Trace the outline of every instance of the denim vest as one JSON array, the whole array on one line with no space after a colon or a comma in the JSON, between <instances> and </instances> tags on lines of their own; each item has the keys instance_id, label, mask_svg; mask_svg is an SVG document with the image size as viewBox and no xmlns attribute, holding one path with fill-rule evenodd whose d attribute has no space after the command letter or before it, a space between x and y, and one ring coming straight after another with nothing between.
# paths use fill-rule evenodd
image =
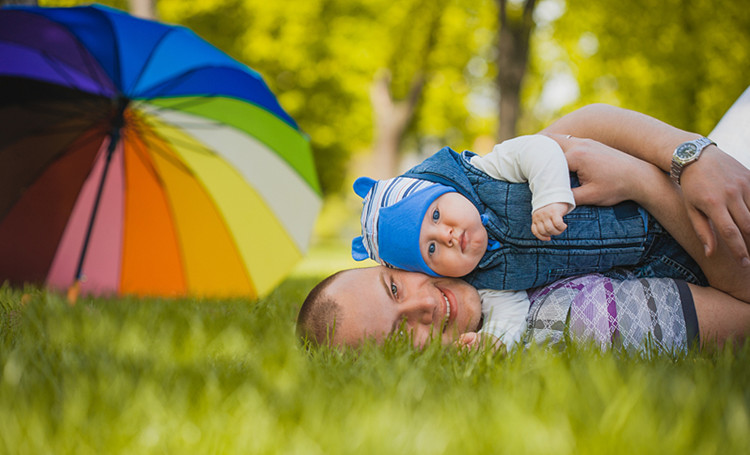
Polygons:
<instances>
[{"instance_id":1,"label":"denim vest","mask_svg":"<svg viewBox=\"0 0 750 455\"><path fill-rule=\"evenodd\" d=\"M611 207L578 206L563 218L569 227L560 235L554 236L551 241L541 241L534 236L531 230L532 196L527 183L508 183L494 178L468 163L474 153L466 151L460 155L446 146L431 157L406 172L404 176L424 179L453 187L472 202L480 212L490 243L495 245L485 253L476 269L463 278L479 289L522 290L548 284L561 278L591 273L607 273L622 267L629 268L639 277L662 277L677 278L705 286L706 279L696 263L645 209L630 200ZM570 174L574 187L578 184L575 174Z\"/></svg>"}]
</instances>

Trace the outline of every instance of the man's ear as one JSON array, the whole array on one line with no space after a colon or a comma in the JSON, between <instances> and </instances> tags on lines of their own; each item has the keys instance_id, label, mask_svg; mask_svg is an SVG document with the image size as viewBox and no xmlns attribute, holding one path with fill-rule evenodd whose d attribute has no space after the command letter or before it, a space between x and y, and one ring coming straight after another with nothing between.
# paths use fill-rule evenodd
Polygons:
<instances>
[{"instance_id":1,"label":"man's ear","mask_svg":"<svg viewBox=\"0 0 750 455\"><path fill-rule=\"evenodd\" d=\"M352 241L352 256L354 260L361 261L369 258L369 254L365 248L362 236L357 236Z\"/></svg>"},{"instance_id":2,"label":"man's ear","mask_svg":"<svg viewBox=\"0 0 750 455\"><path fill-rule=\"evenodd\" d=\"M368 192L370 191L377 181L371 178L367 177L360 177L354 182L353 187L355 193L364 199Z\"/></svg>"}]
</instances>

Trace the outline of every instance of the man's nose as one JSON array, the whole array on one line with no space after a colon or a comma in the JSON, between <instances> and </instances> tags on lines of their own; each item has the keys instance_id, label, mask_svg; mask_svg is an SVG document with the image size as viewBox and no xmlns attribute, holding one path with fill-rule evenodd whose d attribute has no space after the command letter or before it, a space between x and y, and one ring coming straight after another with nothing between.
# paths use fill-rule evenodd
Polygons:
<instances>
[{"instance_id":1,"label":"man's nose","mask_svg":"<svg viewBox=\"0 0 750 455\"><path fill-rule=\"evenodd\" d=\"M411 325L416 324L431 325L433 322L433 317L437 304L435 300L426 295L412 295L411 297L403 301L399 305L399 310L401 318L406 320L407 323Z\"/></svg>"}]
</instances>

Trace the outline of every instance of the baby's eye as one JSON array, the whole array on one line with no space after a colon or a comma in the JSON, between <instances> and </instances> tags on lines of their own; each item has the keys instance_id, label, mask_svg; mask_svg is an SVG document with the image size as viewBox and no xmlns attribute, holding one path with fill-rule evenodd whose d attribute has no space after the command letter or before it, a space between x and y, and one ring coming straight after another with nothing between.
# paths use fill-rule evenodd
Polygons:
<instances>
[{"instance_id":1,"label":"baby's eye","mask_svg":"<svg viewBox=\"0 0 750 455\"><path fill-rule=\"evenodd\" d=\"M434 221L438 221L440 217L440 213L438 209L435 209L432 214L432 220Z\"/></svg>"},{"instance_id":2,"label":"baby's eye","mask_svg":"<svg viewBox=\"0 0 750 455\"><path fill-rule=\"evenodd\" d=\"M398 289L395 283L391 282L391 291L393 296L397 296L398 293Z\"/></svg>"},{"instance_id":3,"label":"baby's eye","mask_svg":"<svg viewBox=\"0 0 750 455\"><path fill-rule=\"evenodd\" d=\"M433 255L436 249L436 247L435 243L430 243L428 247L428 255Z\"/></svg>"}]
</instances>

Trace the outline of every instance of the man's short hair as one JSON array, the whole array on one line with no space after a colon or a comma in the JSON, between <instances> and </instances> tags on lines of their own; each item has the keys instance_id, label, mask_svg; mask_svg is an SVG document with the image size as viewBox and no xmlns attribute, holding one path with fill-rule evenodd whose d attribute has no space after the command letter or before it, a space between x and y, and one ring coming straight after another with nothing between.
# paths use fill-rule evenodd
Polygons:
<instances>
[{"instance_id":1,"label":"man's short hair","mask_svg":"<svg viewBox=\"0 0 750 455\"><path fill-rule=\"evenodd\" d=\"M341 316L341 307L331 296L326 293L327 289L345 269L324 279L312 289L301 306L297 320L296 333L303 343L307 341L314 346L328 345L332 344L336 322Z\"/></svg>"}]
</instances>

